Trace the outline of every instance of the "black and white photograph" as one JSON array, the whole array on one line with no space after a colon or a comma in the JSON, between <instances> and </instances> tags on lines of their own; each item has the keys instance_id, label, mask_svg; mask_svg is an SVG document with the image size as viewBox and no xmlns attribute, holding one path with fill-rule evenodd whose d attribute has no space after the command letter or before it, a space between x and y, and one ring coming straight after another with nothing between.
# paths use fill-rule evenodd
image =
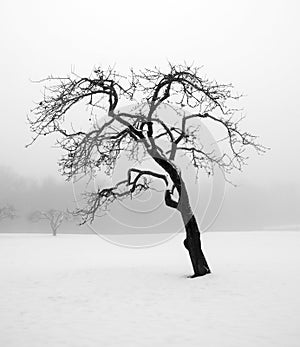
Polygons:
<instances>
[{"instance_id":1,"label":"black and white photograph","mask_svg":"<svg viewBox=\"0 0 300 347\"><path fill-rule=\"evenodd\" d=\"M2 1L0 15L1 59L0 108L0 347L199 347L300 347L300 160L300 39L299 2L295 0L164 1L28 0Z\"/></svg>"}]
</instances>

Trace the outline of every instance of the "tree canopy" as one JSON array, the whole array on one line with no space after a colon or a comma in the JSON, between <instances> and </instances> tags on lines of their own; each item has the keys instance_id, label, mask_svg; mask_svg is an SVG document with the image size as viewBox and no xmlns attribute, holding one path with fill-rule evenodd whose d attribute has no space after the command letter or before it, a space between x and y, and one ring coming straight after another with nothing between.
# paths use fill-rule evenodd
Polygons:
<instances>
[{"instance_id":1,"label":"tree canopy","mask_svg":"<svg viewBox=\"0 0 300 347\"><path fill-rule=\"evenodd\" d=\"M265 152L266 148L257 142L257 137L239 128L242 117L236 118L237 109L234 105L241 95L234 94L232 84L220 84L203 76L200 68L185 64L179 65L170 64L165 72L157 67L136 72L132 69L127 77L116 72L114 68L96 68L89 77L81 77L74 73L64 77L50 76L41 81L45 84L43 98L36 106L29 117L30 128L34 134L32 144L40 136L54 133L59 134L58 145L63 149L64 154L59 163L61 172L68 180L88 175L96 171L101 171L108 175L112 174L121 155L125 153L133 166L124 174L124 178L111 187L99 188L94 192L86 193L86 206L76 212L83 217L83 222L92 221L97 211L107 209L109 204L116 200L131 197L140 192L151 188L152 179L162 179L166 186L165 201L168 206L178 209L182 208L181 198L185 193L179 167L175 164L179 153L188 156L192 164L197 170L202 169L212 176L217 165L223 171L225 177L233 170L241 170L248 158L246 151L247 147L251 147L259 153ZM223 137L218 140L228 144L221 155L213 150L207 150L201 141L200 132L201 122L215 123L223 133ZM82 122L78 126L70 110L83 102L89 110L89 123ZM140 163L147 157L152 158L163 171L155 171L134 166ZM160 111L163 107L171 109L174 113L174 119L166 121ZM125 111L121 109L123 105L129 106ZM77 120L84 116L76 113Z\"/></svg>"}]
</instances>

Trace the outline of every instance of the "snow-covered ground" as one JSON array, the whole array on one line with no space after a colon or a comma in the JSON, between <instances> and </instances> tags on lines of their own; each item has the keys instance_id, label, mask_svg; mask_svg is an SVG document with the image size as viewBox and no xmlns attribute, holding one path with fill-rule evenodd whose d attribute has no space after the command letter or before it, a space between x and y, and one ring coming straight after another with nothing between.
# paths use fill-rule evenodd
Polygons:
<instances>
[{"instance_id":1,"label":"snow-covered ground","mask_svg":"<svg viewBox=\"0 0 300 347\"><path fill-rule=\"evenodd\" d=\"M29 347L59 346L81 347L98 346L159 346L248 347L278 346L283 347L300 346L300 233L294 232L216 232L203 234L204 246L213 274L200 278L187 280L186 275L191 274L191 266L186 252L182 245L183 235L179 235L163 245L146 249L135 249L121 248L110 244L95 235L59 235L55 238L49 235L23 234L0 234L0 347Z\"/></svg>"}]
</instances>

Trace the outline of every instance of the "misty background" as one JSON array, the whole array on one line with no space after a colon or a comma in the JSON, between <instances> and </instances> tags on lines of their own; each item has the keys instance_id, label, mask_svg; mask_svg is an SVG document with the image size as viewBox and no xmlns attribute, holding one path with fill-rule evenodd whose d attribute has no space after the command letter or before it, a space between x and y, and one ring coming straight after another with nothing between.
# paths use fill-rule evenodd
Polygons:
<instances>
[{"instance_id":1,"label":"misty background","mask_svg":"<svg viewBox=\"0 0 300 347\"><path fill-rule=\"evenodd\" d=\"M250 151L248 165L242 173L234 173L231 178L238 187L226 184L226 192L222 208L210 230L300 230L300 207L299 162L300 144L299 140L300 120L299 78L300 44L299 3L295 1L176 1L156 1L148 2L134 1L106 3L96 1L14 1L6 2L1 5L0 22L1 47L0 120L0 205L13 204L20 215L15 221L1 221L0 230L37 231L48 230L48 225L41 223L34 225L27 223L26 214L35 209L60 208L74 208L76 204L72 184L64 182L58 171L57 161L62 153L53 146L56 138L49 136L40 139L31 147L25 148L31 139L26 116L42 96L42 84L32 83L49 75L62 76L74 71L81 75L89 74L94 66L114 65L117 70L126 74L131 66L136 69L147 67L166 66L168 60L173 63L193 62L197 65L203 65L203 74L222 83L232 83L236 91L245 95L239 103L246 118L241 125L243 129L260 136L260 143L272 149L261 157ZM121 224L113 218L122 206L115 206L112 215L96 220L96 228L110 232L131 231L132 217L130 213L122 212ZM192 179L189 186L196 214L200 219L204 212L211 182L203 176L197 184ZM164 231L174 230L181 221L175 214L162 226ZM159 222L173 211L163 206L154 214ZM62 229L84 232L91 232L89 228L66 224ZM153 194L153 201L159 203L162 196ZM139 219L145 220L145 215L140 215L135 222L138 227Z\"/></svg>"}]
</instances>

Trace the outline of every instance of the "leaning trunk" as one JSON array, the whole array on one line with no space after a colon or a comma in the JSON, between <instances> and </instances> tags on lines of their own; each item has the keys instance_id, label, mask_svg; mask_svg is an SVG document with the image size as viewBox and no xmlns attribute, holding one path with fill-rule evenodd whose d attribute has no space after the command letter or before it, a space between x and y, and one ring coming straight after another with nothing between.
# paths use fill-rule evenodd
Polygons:
<instances>
[{"instance_id":1,"label":"leaning trunk","mask_svg":"<svg viewBox=\"0 0 300 347\"><path fill-rule=\"evenodd\" d=\"M184 245L188 251L190 256L194 272L193 277L203 276L211 272L204 255L201 247L200 234L198 226L190 205L188 193L185 184L177 167L169 160L163 157L156 151L152 153L150 153L155 161L168 173L173 183L173 188L176 188L179 196L178 202L174 201L172 197L174 189L165 191L165 202L167 206L177 209L181 214L184 224L186 232L186 238L184 241Z\"/></svg>"},{"instance_id":2,"label":"leaning trunk","mask_svg":"<svg viewBox=\"0 0 300 347\"><path fill-rule=\"evenodd\" d=\"M201 246L200 233L197 223L196 219L192 211L189 201L189 199L186 187L183 181L179 175L180 179L180 184L177 189L180 193L179 201L177 202L172 199L172 194L170 190L167 190L165 194L165 202L167 206L177 209L181 214L185 228L186 234L186 238L184 241L184 247L188 250L194 271L194 275L191 277L196 277L205 275L211 272L208 265Z\"/></svg>"},{"instance_id":3,"label":"leaning trunk","mask_svg":"<svg viewBox=\"0 0 300 347\"><path fill-rule=\"evenodd\" d=\"M181 214L185 226L186 234L186 238L184 241L184 247L188 250L191 261L193 266L194 274L192 277L196 277L205 275L211 272L210 270L203 252L201 245L200 234L196 219L191 211L187 212L182 210Z\"/></svg>"},{"instance_id":4,"label":"leaning trunk","mask_svg":"<svg viewBox=\"0 0 300 347\"><path fill-rule=\"evenodd\" d=\"M191 207L188 194L185 183L182 179L181 175L179 173L180 181L180 195L178 204L177 208L181 214L184 223L186 234L186 238L184 241L184 247L188 250L191 261L193 266L194 274L192 277L196 277L205 275L211 272L201 247L200 233L197 222Z\"/></svg>"}]
</instances>

